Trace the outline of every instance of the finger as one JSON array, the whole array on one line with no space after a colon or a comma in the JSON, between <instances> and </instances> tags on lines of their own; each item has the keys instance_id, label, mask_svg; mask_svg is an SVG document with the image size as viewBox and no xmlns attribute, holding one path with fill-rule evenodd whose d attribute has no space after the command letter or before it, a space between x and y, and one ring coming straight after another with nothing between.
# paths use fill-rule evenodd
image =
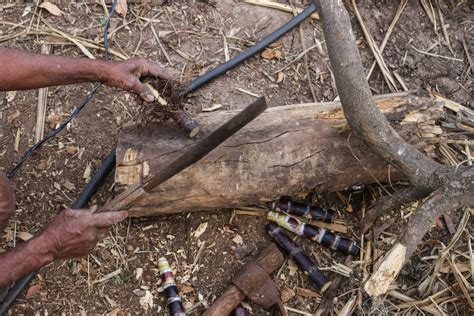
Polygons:
<instances>
[{"instance_id":1,"label":"finger","mask_svg":"<svg viewBox=\"0 0 474 316\"><path fill-rule=\"evenodd\" d=\"M154 101L154 97L152 93L146 85L141 82L138 78L135 78L134 82L131 88L132 91L138 95L143 99L148 102L152 102Z\"/></svg>"},{"instance_id":2,"label":"finger","mask_svg":"<svg viewBox=\"0 0 474 316\"><path fill-rule=\"evenodd\" d=\"M94 214L97 210L98 209L97 205L95 205L87 209L83 209L79 210L81 211L83 215L90 215Z\"/></svg>"},{"instance_id":3,"label":"finger","mask_svg":"<svg viewBox=\"0 0 474 316\"><path fill-rule=\"evenodd\" d=\"M155 63L145 60L144 62L145 64L143 68L143 76L149 75L167 80L172 80L172 77L170 73L164 68L156 63Z\"/></svg>"},{"instance_id":4,"label":"finger","mask_svg":"<svg viewBox=\"0 0 474 316\"><path fill-rule=\"evenodd\" d=\"M99 213L95 214L90 217L90 220L93 226L97 228L106 228L125 219L128 215L128 211L121 211L117 212L109 212Z\"/></svg>"}]
</instances>

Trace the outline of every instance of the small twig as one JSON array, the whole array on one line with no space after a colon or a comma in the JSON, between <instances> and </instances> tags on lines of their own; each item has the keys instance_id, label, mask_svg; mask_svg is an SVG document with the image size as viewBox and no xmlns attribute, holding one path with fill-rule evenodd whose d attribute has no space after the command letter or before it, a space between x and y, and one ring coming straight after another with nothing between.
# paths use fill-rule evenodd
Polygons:
<instances>
[{"instance_id":1,"label":"small twig","mask_svg":"<svg viewBox=\"0 0 474 316\"><path fill-rule=\"evenodd\" d=\"M394 79L391 73L384 60L381 52L365 24L365 23L359 11L355 0L352 0L352 5L354 9L354 12L358 20L363 32L369 46L379 67L388 86L391 92L398 92L398 90Z\"/></svg>"},{"instance_id":2,"label":"small twig","mask_svg":"<svg viewBox=\"0 0 474 316\"><path fill-rule=\"evenodd\" d=\"M150 22L150 27L157 42L159 44L160 48L162 51L170 66L173 66L173 63L170 58L166 50L158 36L155 29L152 22L151 24Z\"/></svg>"},{"instance_id":3,"label":"small twig","mask_svg":"<svg viewBox=\"0 0 474 316\"><path fill-rule=\"evenodd\" d=\"M388 29L380 46L380 52L383 53L383 52L396 24L398 21L407 3L407 0L401 0L394 18L393 19ZM367 76L367 80L369 80L377 63L378 62L374 61L371 67Z\"/></svg>"},{"instance_id":4,"label":"small twig","mask_svg":"<svg viewBox=\"0 0 474 316\"><path fill-rule=\"evenodd\" d=\"M428 55L428 56L440 58L454 61L463 62L463 60L458 58L451 57L437 54L431 53L424 51L418 49L412 45L410 45L414 50L422 54Z\"/></svg>"}]
</instances>

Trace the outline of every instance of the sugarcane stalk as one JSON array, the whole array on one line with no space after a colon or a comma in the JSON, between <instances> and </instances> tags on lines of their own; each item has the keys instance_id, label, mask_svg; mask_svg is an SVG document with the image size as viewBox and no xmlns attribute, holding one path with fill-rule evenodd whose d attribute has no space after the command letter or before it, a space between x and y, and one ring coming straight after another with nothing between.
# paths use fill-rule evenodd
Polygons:
<instances>
[{"instance_id":1,"label":"sugarcane stalk","mask_svg":"<svg viewBox=\"0 0 474 316\"><path fill-rule=\"evenodd\" d=\"M172 116L173 120L182 128L186 131L190 138L194 138L199 132L200 128L198 124L188 113L183 110L173 111Z\"/></svg>"},{"instance_id":2,"label":"sugarcane stalk","mask_svg":"<svg viewBox=\"0 0 474 316\"><path fill-rule=\"evenodd\" d=\"M248 316L248 313L246 308L245 308L240 304L233 310L232 315L233 316Z\"/></svg>"},{"instance_id":3,"label":"sugarcane stalk","mask_svg":"<svg viewBox=\"0 0 474 316\"><path fill-rule=\"evenodd\" d=\"M307 274L309 278L313 283L318 291L323 292L329 287L331 282L328 279L317 267L316 265L306 253L274 222L267 223L267 230L270 235L278 244L296 263L299 268Z\"/></svg>"},{"instance_id":4,"label":"sugarcane stalk","mask_svg":"<svg viewBox=\"0 0 474 316\"><path fill-rule=\"evenodd\" d=\"M296 218L277 212L267 212L267 219L276 223L281 227L298 235L316 242L331 249L342 253L346 255L358 256L361 248L357 242L347 238L342 237L323 228L320 228L310 224L305 223Z\"/></svg>"},{"instance_id":5,"label":"sugarcane stalk","mask_svg":"<svg viewBox=\"0 0 474 316\"><path fill-rule=\"evenodd\" d=\"M177 288L172 271L168 262L165 257L161 257L158 262L159 269L160 273L160 277L163 284L162 288L167 299L167 304L171 316L187 316L185 311Z\"/></svg>"},{"instance_id":6,"label":"sugarcane stalk","mask_svg":"<svg viewBox=\"0 0 474 316\"><path fill-rule=\"evenodd\" d=\"M326 209L318 205L314 206L309 205L293 201L287 198L282 198L278 201L274 201L271 205L272 211L279 211L293 215L304 217L311 218L315 220L323 221L328 223L332 223L335 211L331 209Z\"/></svg>"}]
</instances>

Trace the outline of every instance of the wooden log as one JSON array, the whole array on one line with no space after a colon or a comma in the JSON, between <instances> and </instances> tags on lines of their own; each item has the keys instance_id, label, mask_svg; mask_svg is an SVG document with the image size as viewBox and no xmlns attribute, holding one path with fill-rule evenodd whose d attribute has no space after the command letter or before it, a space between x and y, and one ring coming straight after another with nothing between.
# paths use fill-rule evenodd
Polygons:
<instances>
[{"instance_id":1,"label":"wooden log","mask_svg":"<svg viewBox=\"0 0 474 316\"><path fill-rule=\"evenodd\" d=\"M336 191L353 185L393 181L402 177L394 168L389 168L380 158L368 151L366 147L347 126L339 102L292 105L270 108L256 119L200 161L162 184L149 194L144 194L129 210L130 216L143 216L234 207L264 203L274 200L283 195L295 195L315 190L319 192ZM197 141L190 139L177 128L166 126L125 129L120 136L117 148L116 184L119 191L128 186L142 183L149 177L178 157L183 150ZM375 97L377 104L385 114L399 134L412 144L429 152L433 150L428 139L441 134L441 128L434 123L443 115L443 102L427 96L417 96L412 93L399 93ZM208 134L233 115L236 111L219 111L199 115L196 119L203 128L198 139Z\"/></svg>"}]
</instances>

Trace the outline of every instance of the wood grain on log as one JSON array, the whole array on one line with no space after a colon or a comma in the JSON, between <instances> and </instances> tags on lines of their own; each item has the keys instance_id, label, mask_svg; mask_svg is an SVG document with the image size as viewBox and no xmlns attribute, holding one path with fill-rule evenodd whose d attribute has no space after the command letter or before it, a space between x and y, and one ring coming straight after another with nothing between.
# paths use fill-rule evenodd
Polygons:
<instances>
[{"instance_id":1,"label":"wood grain on log","mask_svg":"<svg viewBox=\"0 0 474 316\"><path fill-rule=\"evenodd\" d=\"M132 206L129 212L131 216L143 216L233 207L263 203L273 200L283 195L294 195L315 190L322 192L339 190L352 185L374 183L376 178L380 183L402 178L393 168L389 169L385 162L367 150L366 146L348 129L339 102L296 105L271 108L200 161L159 186L150 194L146 194ZM119 190L127 186L140 183L175 159L196 140L190 140L177 128L161 126L129 129L122 132L117 149L116 183ZM423 148L426 144L424 137L432 137L442 131L434 123L442 114L442 103L428 97L418 97L407 92L376 97L377 104L401 136L416 147ZM198 115L196 119L203 128L200 137L205 136L236 113L231 110Z\"/></svg>"}]
</instances>

